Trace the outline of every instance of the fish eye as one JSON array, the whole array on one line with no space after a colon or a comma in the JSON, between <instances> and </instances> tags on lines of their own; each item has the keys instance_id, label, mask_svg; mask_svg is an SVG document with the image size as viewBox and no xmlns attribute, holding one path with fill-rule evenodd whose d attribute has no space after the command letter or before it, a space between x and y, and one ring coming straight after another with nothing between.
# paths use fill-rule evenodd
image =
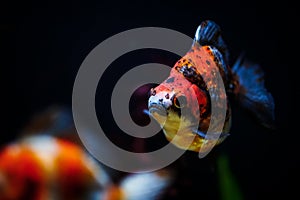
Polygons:
<instances>
[{"instance_id":1,"label":"fish eye","mask_svg":"<svg viewBox=\"0 0 300 200\"><path fill-rule=\"evenodd\" d=\"M156 90L153 88L152 87L148 93L148 97L153 96L157 95L156 94Z\"/></svg>"},{"instance_id":2,"label":"fish eye","mask_svg":"<svg viewBox=\"0 0 300 200\"><path fill-rule=\"evenodd\" d=\"M177 97L175 96L173 99L173 105L177 108L182 108L186 106L187 102L187 100L185 96L182 95Z\"/></svg>"}]
</instances>

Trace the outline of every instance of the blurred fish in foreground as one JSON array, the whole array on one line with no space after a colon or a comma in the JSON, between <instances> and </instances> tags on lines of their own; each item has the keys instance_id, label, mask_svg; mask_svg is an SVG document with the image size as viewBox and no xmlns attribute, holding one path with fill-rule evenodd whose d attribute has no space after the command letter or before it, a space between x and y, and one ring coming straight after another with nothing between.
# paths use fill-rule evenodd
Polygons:
<instances>
[{"instance_id":1,"label":"blurred fish in foreground","mask_svg":"<svg viewBox=\"0 0 300 200\"><path fill-rule=\"evenodd\" d=\"M164 169L165 170L160 170L155 172L151 172L138 174L131 174L127 176L123 179L121 181L118 185L112 185L105 191L103 196L103 200L156 200L160 199L163 195L165 190L169 187L172 180L172 172L168 170Z\"/></svg>"},{"instance_id":2,"label":"blurred fish in foreground","mask_svg":"<svg viewBox=\"0 0 300 200\"><path fill-rule=\"evenodd\" d=\"M149 173L133 174L128 174L117 183L112 182L110 174L105 171L101 164L92 157L84 148L81 144L73 125L72 115L69 109L58 107L53 107L43 112L36 115L32 119L24 129L20 137L14 141L2 147L0 153L0 200L71 200L90 200L135 200L139 199L150 200L158 199L162 193L171 183L171 172L164 170Z\"/></svg>"},{"instance_id":3,"label":"blurred fish in foreground","mask_svg":"<svg viewBox=\"0 0 300 200\"><path fill-rule=\"evenodd\" d=\"M108 182L98 165L78 146L67 141L44 135L46 136L30 136L22 139L5 147L0 156L0 173L2 178L0 182L0 199L34 199L38 200L47 199L94 199L93 197L101 187L105 186Z\"/></svg>"}]
</instances>

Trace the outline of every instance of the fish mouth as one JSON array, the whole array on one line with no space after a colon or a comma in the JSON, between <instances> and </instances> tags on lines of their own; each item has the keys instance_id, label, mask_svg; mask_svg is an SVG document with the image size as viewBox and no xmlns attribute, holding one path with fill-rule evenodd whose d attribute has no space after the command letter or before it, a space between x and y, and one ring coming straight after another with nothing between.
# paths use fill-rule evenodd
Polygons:
<instances>
[{"instance_id":1,"label":"fish mouth","mask_svg":"<svg viewBox=\"0 0 300 200\"><path fill-rule=\"evenodd\" d=\"M151 115L154 111L155 112L163 116L166 116L167 115L167 111L166 110L162 105L156 104L151 104L149 107L149 111Z\"/></svg>"},{"instance_id":2,"label":"fish mouth","mask_svg":"<svg viewBox=\"0 0 300 200\"><path fill-rule=\"evenodd\" d=\"M149 112L152 117L161 125L163 125L165 122L167 118L167 111L162 105L156 104L151 104L149 107Z\"/></svg>"}]
</instances>

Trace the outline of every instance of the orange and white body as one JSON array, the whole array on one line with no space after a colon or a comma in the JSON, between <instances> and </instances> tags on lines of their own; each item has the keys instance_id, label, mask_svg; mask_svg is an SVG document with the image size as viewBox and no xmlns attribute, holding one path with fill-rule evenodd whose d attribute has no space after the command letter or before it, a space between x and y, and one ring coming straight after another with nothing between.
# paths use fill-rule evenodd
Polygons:
<instances>
[{"instance_id":1,"label":"orange and white body","mask_svg":"<svg viewBox=\"0 0 300 200\"><path fill-rule=\"evenodd\" d=\"M163 192L171 183L173 173L168 170L160 170L155 172L135 174L128 174L118 183L114 183L110 178L110 174L104 170L101 163L93 159L81 143L77 135L76 130L71 128L72 114L63 109L51 108L33 118L23 132L22 136L11 143L7 144L0 149L0 200L141 200L157 200Z\"/></svg>"},{"instance_id":2,"label":"orange and white body","mask_svg":"<svg viewBox=\"0 0 300 200\"><path fill-rule=\"evenodd\" d=\"M51 136L41 135L43 136L32 136L23 138L16 142L6 146L0 153L0 200L15 200L26 199L30 200L71 199L77 200L82 199L99 199L97 196L103 187L109 184L109 179L97 163L80 147L68 141L55 138Z\"/></svg>"}]
</instances>

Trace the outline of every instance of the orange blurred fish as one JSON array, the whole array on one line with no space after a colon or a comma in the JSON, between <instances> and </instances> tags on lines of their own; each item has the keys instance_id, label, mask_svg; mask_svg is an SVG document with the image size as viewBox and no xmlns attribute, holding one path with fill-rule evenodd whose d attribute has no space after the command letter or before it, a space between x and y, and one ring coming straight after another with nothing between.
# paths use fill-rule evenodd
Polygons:
<instances>
[{"instance_id":1,"label":"orange blurred fish","mask_svg":"<svg viewBox=\"0 0 300 200\"><path fill-rule=\"evenodd\" d=\"M30 199L34 200L57 199L95 199L103 187L108 184L108 179L103 171L97 163L84 151L78 146L66 140L60 139L45 135L38 135L24 138L3 148L0 154L0 199L5 200Z\"/></svg>"},{"instance_id":2,"label":"orange blurred fish","mask_svg":"<svg viewBox=\"0 0 300 200\"><path fill-rule=\"evenodd\" d=\"M72 116L69 109L58 107L52 107L38 114L34 117L24 129L22 136L14 141L4 146L0 150L0 200L87 200L136 200L140 199L151 200L156 200L171 183L171 173L166 170L148 173L134 174L129 174L117 184L112 181L110 175L84 148L77 139L75 130L71 128L72 126Z\"/></svg>"},{"instance_id":3,"label":"orange blurred fish","mask_svg":"<svg viewBox=\"0 0 300 200\"><path fill-rule=\"evenodd\" d=\"M252 112L260 121L260 122L268 127L272 127L274 119L274 101L272 96L266 89L264 85L263 72L259 66L243 62L241 57L231 69L228 62L229 52L221 36L221 31L219 26L212 21L208 20L201 23L196 32L193 44L190 50L177 62L171 70L168 78L156 87L151 89L151 95L148 101L148 112L161 126L167 139L180 148L198 152L205 152L212 148L214 144L219 144L228 136L231 125L231 103L228 98L231 95L245 108ZM217 103L216 107L221 110L226 110L225 124L219 117L211 121L211 118L212 99ZM221 127L222 131L209 136L206 134L211 122L211 127ZM217 73L220 73L225 89L225 93L221 89L220 85L216 81ZM227 104L218 104L221 100L227 102ZM189 115L182 116L183 111ZM211 91L211 96L208 92Z\"/></svg>"}]
</instances>

